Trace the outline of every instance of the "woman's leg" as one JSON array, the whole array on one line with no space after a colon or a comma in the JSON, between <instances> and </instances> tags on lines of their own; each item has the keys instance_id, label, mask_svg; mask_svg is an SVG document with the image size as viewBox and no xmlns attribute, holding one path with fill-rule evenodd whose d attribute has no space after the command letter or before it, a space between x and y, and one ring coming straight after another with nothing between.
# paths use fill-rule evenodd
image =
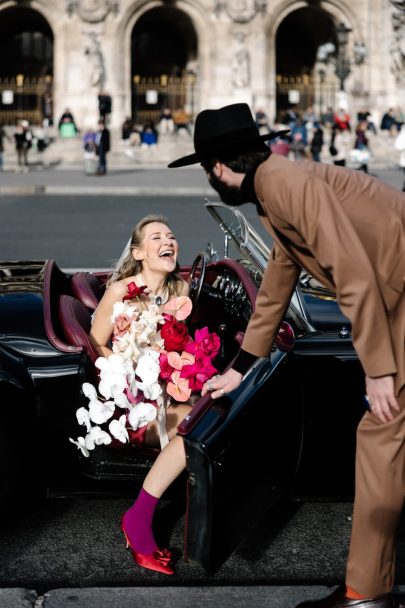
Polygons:
<instances>
[{"instance_id":1,"label":"woman's leg","mask_svg":"<svg viewBox=\"0 0 405 608\"><path fill-rule=\"evenodd\" d=\"M159 549L153 535L152 525L154 512L160 498L164 492L185 468L186 462L183 439L176 435L178 425L190 411L192 407L179 405L180 406L170 406L167 411L167 428L170 441L160 453L145 479L140 493L134 504L125 514L123 520L124 528L133 549L137 552L148 555ZM156 424L152 422L148 428L145 439L146 445L156 445L158 440Z\"/></svg>"}]
</instances>

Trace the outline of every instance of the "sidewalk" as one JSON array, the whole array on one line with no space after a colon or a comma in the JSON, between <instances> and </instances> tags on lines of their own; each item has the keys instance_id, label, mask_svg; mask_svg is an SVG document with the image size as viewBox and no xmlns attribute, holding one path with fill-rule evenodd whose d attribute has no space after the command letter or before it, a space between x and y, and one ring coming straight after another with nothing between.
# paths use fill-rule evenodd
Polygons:
<instances>
[{"instance_id":1,"label":"sidewalk","mask_svg":"<svg viewBox=\"0 0 405 608\"><path fill-rule=\"evenodd\" d=\"M28 173L15 173L11 171L0 172L0 195L90 195L103 196L107 195L122 196L164 196L168 195L185 196L212 196L213 192L201 167L197 164L195 168L177 169L157 168L153 166L145 166L141 168L112 168L106 176L88 176L84 174L83 170L77 169L42 168L41 166L33 166Z\"/></svg>"}]
</instances>

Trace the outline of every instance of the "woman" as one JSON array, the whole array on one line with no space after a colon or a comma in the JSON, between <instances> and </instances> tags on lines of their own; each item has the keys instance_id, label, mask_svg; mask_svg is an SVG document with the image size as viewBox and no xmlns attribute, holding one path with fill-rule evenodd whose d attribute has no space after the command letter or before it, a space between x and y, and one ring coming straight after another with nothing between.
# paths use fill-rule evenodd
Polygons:
<instances>
[{"instance_id":1,"label":"woman","mask_svg":"<svg viewBox=\"0 0 405 608\"><path fill-rule=\"evenodd\" d=\"M110 342L113 331L113 324L111 320L114 304L127 298L129 283L135 283L138 287L147 286L149 297L135 303L139 307L148 307L148 301L156 304L161 308L171 299L188 293L188 284L178 275L178 243L165 218L158 216L146 216L133 229L129 252L123 261L117 273L109 283L105 294L96 310L94 321L89 338L101 357L109 357L112 353ZM159 550L152 533L152 522L155 509L162 494L185 468L185 454L182 437L176 435L176 428L192 408L188 405L169 405L166 410L166 427L169 441L161 451L144 481L141 491L135 503L122 517L121 527L136 563L146 568L167 574L175 573L170 564L170 553L166 550ZM158 422L154 420L138 432L137 443L149 446L159 446Z\"/></svg>"},{"instance_id":2,"label":"woman","mask_svg":"<svg viewBox=\"0 0 405 608\"><path fill-rule=\"evenodd\" d=\"M368 160L370 155L368 138L366 133L367 129L367 121L360 121L356 129L355 133L355 137L354 150L358 150L359 152L354 154L354 160L360 162L359 170L363 171L368 174Z\"/></svg>"},{"instance_id":3,"label":"woman","mask_svg":"<svg viewBox=\"0 0 405 608\"><path fill-rule=\"evenodd\" d=\"M333 158L334 165L339 166L346 166L346 162L350 147L350 131L347 129L343 129L338 125L334 125L332 129L331 141L329 149L330 153Z\"/></svg>"}]
</instances>

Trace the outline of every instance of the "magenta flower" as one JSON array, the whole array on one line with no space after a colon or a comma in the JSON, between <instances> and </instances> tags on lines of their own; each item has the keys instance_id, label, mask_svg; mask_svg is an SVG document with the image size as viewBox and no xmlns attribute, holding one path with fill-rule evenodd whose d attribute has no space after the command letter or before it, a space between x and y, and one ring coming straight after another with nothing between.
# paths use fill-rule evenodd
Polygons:
<instances>
[{"instance_id":1,"label":"magenta flower","mask_svg":"<svg viewBox=\"0 0 405 608\"><path fill-rule=\"evenodd\" d=\"M212 364L210 357L205 357L203 358L196 358L195 363L191 365L184 365L180 373L180 377L189 379L189 385L192 391L200 391L205 382L218 372Z\"/></svg>"}]
</instances>

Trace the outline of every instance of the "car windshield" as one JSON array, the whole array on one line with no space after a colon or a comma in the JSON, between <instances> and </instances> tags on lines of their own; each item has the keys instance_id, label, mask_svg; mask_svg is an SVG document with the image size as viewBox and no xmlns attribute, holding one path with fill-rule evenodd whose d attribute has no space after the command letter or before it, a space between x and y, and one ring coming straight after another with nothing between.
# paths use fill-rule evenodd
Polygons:
<instances>
[{"instance_id":1,"label":"car windshield","mask_svg":"<svg viewBox=\"0 0 405 608\"><path fill-rule=\"evenodd\" d=\"M206 199L206 208L216 221L225 236L225 247L224 256L244 260L253 268L259 284L266 267L270 249L261 237L251 225L239 209L221 203L211 202ZM292 296L287 316L291 318L298 327L305 332L311 332L315 331L308 314L301 290L298 286Z\"/></svg>"},{"instance_id":2,"label":"car windshield","mask_svg":"<svg viewBox=\"0 0 405 608\"><path fill-rule=\"evenodd\" d=\"M225 257L235 257L244 259L253 263L256 268L262 275L266 267L270 249L264 241L252 227L240 210L221 203L213 203L207 200L206 207L209 212L214 218L225 235ZM237 256L233 255L232 248L236 248Z\"/></svg>"}]
</instances>

